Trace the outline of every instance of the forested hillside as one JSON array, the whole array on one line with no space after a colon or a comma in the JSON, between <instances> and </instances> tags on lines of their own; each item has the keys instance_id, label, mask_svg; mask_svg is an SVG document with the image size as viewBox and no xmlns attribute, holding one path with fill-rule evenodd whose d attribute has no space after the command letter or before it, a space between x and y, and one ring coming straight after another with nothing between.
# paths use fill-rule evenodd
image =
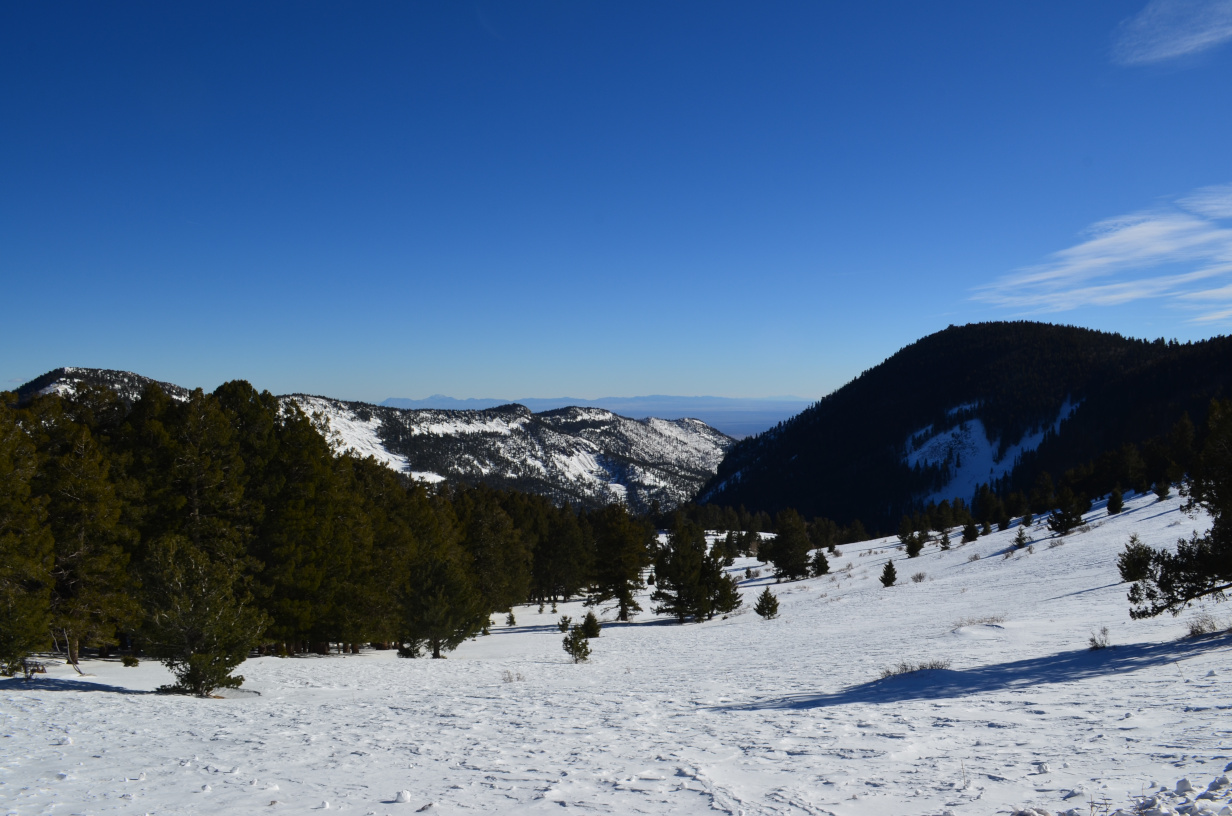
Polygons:
<instances>
[{"instance_id":1,"label":"forested hillside","mask_svg":"<svg viewBox=\"0 0 1232 816\"><path fill-rule=\"evenodd\" d=\"M479 484L544 495L558 505L568 503L595 509L617 500L640 514L657 508L669 510L692 498L713 473L733 439L696 419L632 419L595 407L569 407L535 413L516 403L479 410L412 410L296 393L276 398L284 408L293 403L316 420L338 450L351 450L362 456L371 456L393 469L425 481L474 486ZM189 390L124 371L62 367L21 386L17 395L24 401L40 394L72 395L80 388L91 386L110 388L129 406L138 399L147 385L154 384L177 401L188 398Z\"/></svg>"},{"instance_id":2,"label":"forested hillside","mask_svg":"<svg viewBox=\"0 0 1232 816\"><path fill-rule=\"evenodd\" d=\"M1227 396L1232 378L1232 338L1222 337L1195 343L1138 340L1087 329L1030 322L995 322L952 327L915 342L775 429L735 444L698 500L774 513L785 507L847 523L856 518L885 532L894 529L902 516L922 510L928 502L959 498L970 504L983 483L1002 497L1031 491L1046 471L1053 482L1093 496L1117 486L1142 489L1163 478L1178 478L1186 443L1173 437L1188 425L1202 427L1210 398Z\"/></svg>"}]
</instances>

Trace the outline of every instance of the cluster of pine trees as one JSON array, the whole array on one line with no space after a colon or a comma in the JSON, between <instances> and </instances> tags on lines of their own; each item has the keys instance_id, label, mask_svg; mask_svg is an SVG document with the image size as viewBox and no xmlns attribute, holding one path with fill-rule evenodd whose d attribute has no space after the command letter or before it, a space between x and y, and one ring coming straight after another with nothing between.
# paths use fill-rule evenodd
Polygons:
<instances>
[{"instance_id":1,"label":"cluster of pine trees","mask_svg":"<svg viewBox=\"0 0 1232 816\"><path fill-rule=\"evenodd\" d=\"M47 394L18 407L12 394L0 395L0 665L11 674L31 652L56 647L75 663L84 648L115 649L160 659L175 673L176 689L202 695L243 681L231 673L254 649L271 655L358 649L363 643L436 657L486 628L491 614L528 600L549 603L586 593L593 603L611 605L625 621L640 608L634 599L652 559L653 526L617 505L582 514L532 495L472 487L426 489L370 459L335 454L320 421L238 380L207 394L197 390L180 402L153 385L130 407L107 389L83 388L72 399Z\"/></svg>"}]
</instances>

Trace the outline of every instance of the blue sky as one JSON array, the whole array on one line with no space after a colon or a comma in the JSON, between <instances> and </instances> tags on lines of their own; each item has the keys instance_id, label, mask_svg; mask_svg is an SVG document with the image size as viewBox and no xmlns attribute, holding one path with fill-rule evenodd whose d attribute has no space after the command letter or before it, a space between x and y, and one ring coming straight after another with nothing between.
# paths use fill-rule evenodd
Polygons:
<instances>
[{"instance_id":1,"label":"blue sky","mask_svg":"<svg viewBox=\"0 0 1232 816\"><path fill-rule=\"evenodd\" d=\"M676 394L821 396L908 343L952 323L1025 317L1185 341L1229 332L1232 302L1232 0L1074 3L546 3L5 4L0 10L0 273L4 296L0 375L9 387L60 365L122 368L192 386L245 377L261 388L353 398Z\"/></svg>"}]
</instances>

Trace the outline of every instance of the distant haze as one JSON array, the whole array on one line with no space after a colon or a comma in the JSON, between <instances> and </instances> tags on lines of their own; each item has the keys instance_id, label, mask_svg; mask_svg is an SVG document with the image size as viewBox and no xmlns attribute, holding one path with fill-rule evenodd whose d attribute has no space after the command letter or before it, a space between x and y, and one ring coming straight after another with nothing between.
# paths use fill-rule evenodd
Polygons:
<instances>
[{"instance_id":1,"label":"distant haze","mask_svg":"<svg viewBox=\"0 0 1232 816\"><path fill-rule=\"evenodd\" d=\"M741 438L759 433L798 413L811 404L809 400L792 396L760 398L733 398L702 396L694 397L658 395L585 399L567 397L510 399L478 398L459 399L443 395L433 395L424 399L388 398L380 405L407 409L477 410L513 403L522 404L535 413L573 406L602 408L627 417L639 419L651 416L666 419L693 418L698 419L732 437Z\"/></svg>"}]
</instances>

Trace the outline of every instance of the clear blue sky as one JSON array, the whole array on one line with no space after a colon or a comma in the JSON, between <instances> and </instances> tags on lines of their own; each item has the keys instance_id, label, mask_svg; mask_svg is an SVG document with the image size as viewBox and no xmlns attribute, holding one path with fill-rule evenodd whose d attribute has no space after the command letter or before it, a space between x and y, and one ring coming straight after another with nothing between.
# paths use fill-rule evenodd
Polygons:
<instances>
[{"instance_id":1,"label":"clear blue sky","mask_svg":"<svg viewBox=\"0 0 1232 816\"><path fill-rule=\"evenodd\" d=\"M1032 3L570 2L224 3L7 3L0 7L0 271L4 324L0 372L8 387L60 365L124 368L193 387L241 377L277 393L304 391L348 398L677 394L821 396L908 343L951 323L1027 317L1184 341L1230 332L1232 305L1232 0Z\"/></svg>"}]
</instances>

